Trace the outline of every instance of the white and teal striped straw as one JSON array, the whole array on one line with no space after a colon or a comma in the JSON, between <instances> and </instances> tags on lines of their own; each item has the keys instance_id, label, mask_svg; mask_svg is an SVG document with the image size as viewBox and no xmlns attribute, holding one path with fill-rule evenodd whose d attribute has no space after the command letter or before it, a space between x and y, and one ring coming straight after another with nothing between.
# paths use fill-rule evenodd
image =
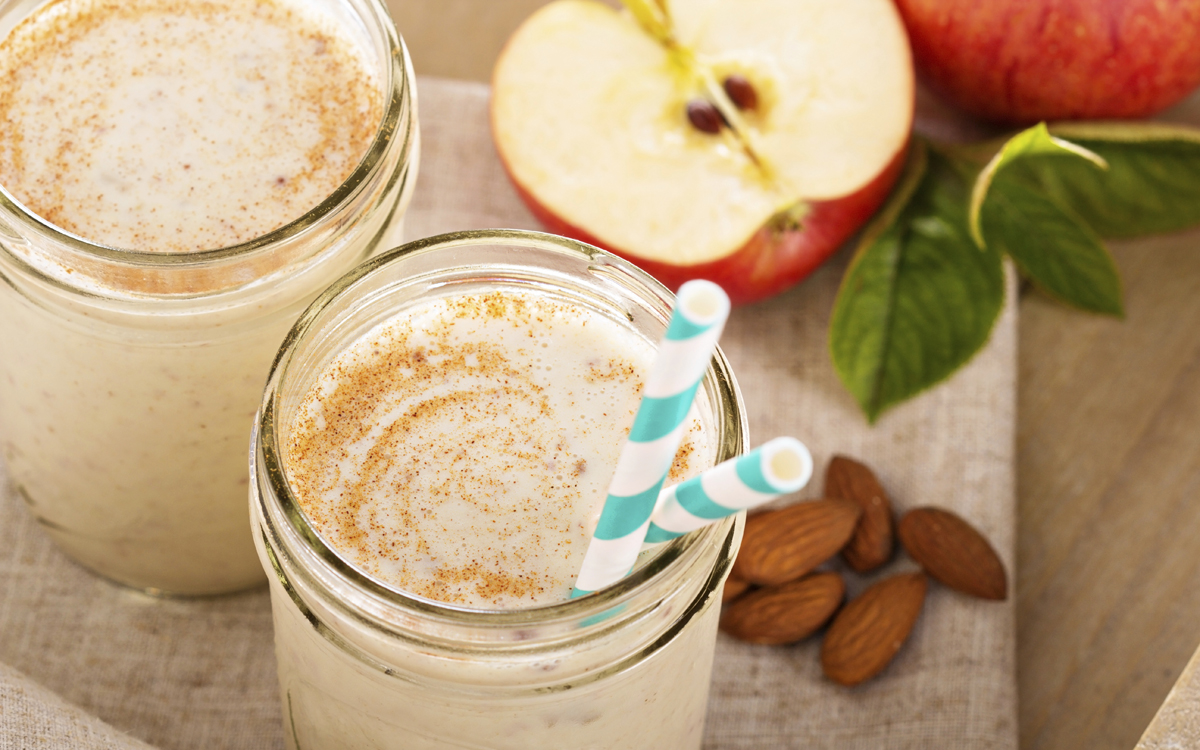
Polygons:
<instances>
[{"instance_id":1,"label":"white and teal striped straw","mask_svg":"<svg viewBox=\"0 0 1200 750\"><path fill-rule=\"evenodd\" d=\"M732 514L758 506L804 487L812 477L813 463L811 455L802 442L790 437L779 437L742 456L730 459L682 483L665 489L661 492L645 538L645 545L657 545L715 522Z\"/></svg>"},{"instance_id":2,"label":"white and teal striped straw","mask_svg":"<svg viewBox=\"0 0 1200 750\"><path fill-rule=\"evenodd\" d=\"M729 298L717 284L696 279L683 284L677 293L675 307L644 387L641 402L626 443L622 448L601 514L571 596L578 597L618 581L632 570L649 526L650 518L683 435L685 421L698 387L708 367L730 309Z\"/></svg>"}]
</instances>

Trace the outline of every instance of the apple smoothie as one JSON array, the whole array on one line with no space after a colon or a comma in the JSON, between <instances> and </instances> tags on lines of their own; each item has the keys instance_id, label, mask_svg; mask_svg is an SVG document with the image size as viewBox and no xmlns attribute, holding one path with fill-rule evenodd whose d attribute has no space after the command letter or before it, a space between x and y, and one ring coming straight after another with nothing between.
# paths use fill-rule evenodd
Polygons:
<instances>
[{"instance_id":1,"label":"apple smoothie","mask_svg":"<svg viewBox=\"0 0 1200 750\"><path fill-rule=\"evenodd\" d=\"M308 313L275 366L257 428L252 514L262 530L260 552L272 578L278 664L289 740L293 748L699 748L719 609L715 596L731 562L739 528L733 519L644 556L630 578L585 598L569 597L655 352L651 338L618 309L605 309L555 278L530 280L539 264L554 265L557 238L509 231L500 240L529 246L518 262L469 264L439 246L387 255L373 276L390 275L400 289L373 286L369 270L330 301L333 312ZM741 436L736 392L727 407L709 384L694 407L669 480L676 483L725 457L730 430ZM442 255L463 264L448 281L404 268ZM368 299L369 316L345 299ZM475 243L498 242L495 234L479 233Z\"/></svg>"},{"instance_id":2,"label":"apple smoothie","mask_svg":"<svg viewBox=\"0 0 1200 750\"><path fill-rule=\"evenodd\" d=\"M71 557L104 576L137 588L177 594L209 594L246 588L262 579L245 520L245 439L272 355L298 314L327 285L394 235L415 178L418 148L414 96L407 57L382 4L376 0L207 0L56 0L45 4L13 3L0 10L0 272L7 283L0 286L0 438L12 483L39 523Z\"/></svg>"}]
</instances>

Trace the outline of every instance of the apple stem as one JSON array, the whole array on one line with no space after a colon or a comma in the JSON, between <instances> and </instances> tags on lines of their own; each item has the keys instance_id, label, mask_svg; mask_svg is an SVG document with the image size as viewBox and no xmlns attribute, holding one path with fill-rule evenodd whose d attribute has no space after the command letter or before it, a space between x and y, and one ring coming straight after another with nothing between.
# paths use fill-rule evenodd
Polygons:
<instances>
[{"instance_id":1,"label":"apple stem","mask_svg":"<svg viewBox=\"0 0 1200 750\"><path fill-rule=\"evenodd\" d=\"M621 0L622 4L628 9L643 29L660 42L670 47L675 47L673 27L669 11L664 0Z\"/></svg>"},{"instance_id":2,"label":"apple stem","mask_svg":"<svg viewBox=\"0 0 1200 750\"><path fill-rule=\"evenodd\" d=\"M667 0L620 0L643 29L667 48L676 59L699 83L707 98L718 110L745 155L763 174L765 178L772 181L776 179L774 172L758 155L751 142L748 129L740 115L739 109L732 101L721 84L709 68L698 61L692 51L678 44L674 36L673 24Z\"/></svg>"},{"instance_id":3,"label":"apple stem","mask_svg":"<svg viewBox=\"0 0 1200 750\"><path fill-rule=\"evenodd\" d=\"M657 5L660 15L663 20L665 28L673 31L673 23L667 0L655 0L655 4Z\"/></svg>"}]
</instances>

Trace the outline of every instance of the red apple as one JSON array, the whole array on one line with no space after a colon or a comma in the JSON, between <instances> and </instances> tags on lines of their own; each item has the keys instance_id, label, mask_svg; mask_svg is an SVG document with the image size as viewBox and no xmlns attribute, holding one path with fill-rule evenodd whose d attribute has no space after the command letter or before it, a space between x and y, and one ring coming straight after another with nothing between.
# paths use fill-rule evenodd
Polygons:
<instances>
[{"instance_id":1,"label":"red apple","mask_svg":"<svg viewBox=\"0 0 1200 750\"><path fill-rule=\"evenodd\" d=\"M909 31L918 70L947 99L975 115L1010 124L1025 124L1043 120L1142 117L1166 108L1200 85L1200 0L895 0Z\"/></svg>"},{"instance_id":2,"label":"red apple","mask_svg":"<svg viewBox=\"0 0 1200 750\"><path fill-rule=\"evenodd\" d=\"M718 0L628 1L639 14L621 13L593 0L558 0L535 13L514 34L498 60L493 78L492 129L499 154L521 197L549 230L599 245L633 261L673 288L691 278L708 278L722 285L735 302L748 302L780 292L806 276L856 231L882 203L901 169L912 124L914 77L903 25L890 0Z\"/></svg>"}]
</instances>

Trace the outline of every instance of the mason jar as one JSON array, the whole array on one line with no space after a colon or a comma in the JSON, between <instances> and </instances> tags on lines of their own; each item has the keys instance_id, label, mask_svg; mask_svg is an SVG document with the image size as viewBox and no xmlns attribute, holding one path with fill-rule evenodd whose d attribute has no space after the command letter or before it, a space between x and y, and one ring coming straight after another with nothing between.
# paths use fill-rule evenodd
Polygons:
<instances>
[{"instance_id":1,"label":"mason jar","mask_svg":"<svg viewBox=\"0 0 1200 750\"><path fill-rule=\"evenodd\" d=\"M348 563L307 518L294 491L284 454L299 407L329 363L371 329L432 298L503 291L539 295L610 318L650 343L660 340L670 315L671 293L634 266L591 246L551 235L511 230L487 230L444 235L414 242L368 261L325 292L294 326L274 364L256 422L251 457L251 514L260 557L269 577L284 722L290 748L487 748L491 750L549 748L699 748L701 741L719 612L719 595L740 541L742 516L733 516L646 553L633 573L617 583L577 599L516 609L482 609L437 601L401 590ZM705 467L741 454L748 436L743 403L725 357L717 351L696 398Z\"/></svg>"},{"instance_id":2,"label":"mason jar","mask_svg":"<svg viewBox=\"0 0 1200 750\"><path fill-rule=\"evenodd\" d=\"M263 580L246 517L245 445L272 357L297 316L322 290L380 246L393 246L416 178L419 151L415 83L408 55L381 0L311 0L311 5L342 29L369 65L379 90L382 116L363 157L344 182L301 217L243 244L193 252L134 251L90 242L37 216L0 185L0 437L11 483L38 522L68 556L110 580L154 593L208 595L247 588ZM0 39L43 3L18 0L0 3Z\"/></svg>"}]
</instances>

